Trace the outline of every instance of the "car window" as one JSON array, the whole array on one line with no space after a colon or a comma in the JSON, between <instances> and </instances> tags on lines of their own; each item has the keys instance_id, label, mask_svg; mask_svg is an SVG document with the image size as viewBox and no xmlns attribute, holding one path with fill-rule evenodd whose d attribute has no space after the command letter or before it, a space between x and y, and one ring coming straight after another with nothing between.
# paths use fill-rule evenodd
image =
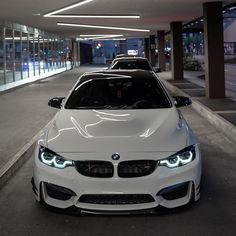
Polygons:
<instances>
[{"instance_id":1,"label":"car window","mask_svg":"<svg viewBox=\"0 0 236 236\"><path fill-rule=\"evenodd\" d=\"M129 60L123 61L125 60L121 61L123 60L119 61L114 62L114 63L111 67L111 69L136 69L147 70L151 71L152 69L149 63L147 62L149 61L143 60Z\"/></svg>"},{"instance_id":2,"label":"car window","mask_svg":"<svg viewBox=\"0 0 236 236\"><path fill-rule=\"evenodd\" d=\"M79 83L74 90L70 96L65 106L66 109L145 109L168 108L172 106L169 100L159 83L156 79L134 79L132 77L128 78L121 78L91 79L79 82Z\"/></svg>"}]
</instances>

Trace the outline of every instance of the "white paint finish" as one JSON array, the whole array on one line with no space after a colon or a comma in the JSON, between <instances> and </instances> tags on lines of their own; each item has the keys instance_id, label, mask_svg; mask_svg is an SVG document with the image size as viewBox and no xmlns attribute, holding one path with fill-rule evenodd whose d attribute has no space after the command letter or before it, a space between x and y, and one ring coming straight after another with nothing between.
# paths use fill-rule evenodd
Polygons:
<instances>
[{"instance_id":1,"label":"white paint finish","mask_svg":"<svg viewBox=\"0 0 236 236\"><path fill-rule=\"evenodd\" d=\"M138 210L151 208L160 205L171 208L187 204L191 198L193 187L195 191L194 199L198 200L197 191L201 177L201 156L198 143L192 131L175 107L162 109L116 110L73 110L62 108L56 115L46 131L46 135L40 140L35 150L35 159L34 176L37 189L39 189L40 183L46 182L69 188L75 192L77 196L65 201L55 200L47 195L45 191L42 193L47 204L61 208L65 208L74 205L89 210ZM117 174L117 166L119 161L134 160L158 160L166 158L187 147L195 143L195 149L196 155L194 160L190 163L186 165L172 169L164 166L157 166L153 173L147 176L135 178L120 178ZM111 178L95 178L83 176L73 167L68 167L64 169L57 169L46 165L39 160L38 154L40 145L43 145L67 159L75 161L92 160L100 160L112 162L114 167L114 176ZM132 194L151 194L155 200L154 203L129 205L115 205L78 204L79 197L83 194L115 194L113 193ZM180 199L171 201L164 200L159 196L155 196L161 189L184 182L192 182L195 184L190 187L186 196ZM115 153L119 153L121 158L117 162L110 157Z\"/></svg>"},{"instance_id":2,"label":"white paint finish","mask_svg":"<svg viewBox=\"0 0 236 236\"><path fill-rule=\"evenodd\" d=\"M58 113L53 127L51 127L48 136L48 147L57 152L102 152L104 149L118 152L126 150L129 151L178 151L185 147L187 138L186 133L186 126L184 126L180 129L177 128L179 120L175 107L170 109L136 110L90 110L62 110Z\"/></svg>"}]
</instances>

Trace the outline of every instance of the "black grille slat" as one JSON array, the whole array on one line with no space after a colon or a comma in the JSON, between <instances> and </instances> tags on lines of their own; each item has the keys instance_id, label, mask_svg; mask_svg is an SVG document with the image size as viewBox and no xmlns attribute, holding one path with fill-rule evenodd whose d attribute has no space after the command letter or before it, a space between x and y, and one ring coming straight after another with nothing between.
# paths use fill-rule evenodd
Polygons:
<instances>
[{"instance_id":1,"label":"black grille slat","mask_svg":"<svg viewBox=\"0 0 236 236\"><path fill-rule=\"evenodd\" d=\"M157 163L156 161L152 160L137 160L135 161L128 161L120 162L118 166L118 176L124 178L140 177L149 175L150 174L155 170Z\"/></svg>"},{"instance_id":2,"label":"black grille slat","mask_svg":"<svg viewBox=\"0 0 236 236\"><path fill-rule=\"evenodd\" d=\"M85 176L91 177L104 178L109 178L113 177L114 173L114 168L112 164L112 163L104 161L76 161L75 164L77 171L81 174Z\"/></svg>"},{"instance_id":3,"label":"black grille slat","mask_svg":"<svg viewBox=\"0 0 236 236\"><path fill-rule=\"evenodd\" d=\"M155 201L153 197L151 195L147 194L85 194L87 195L82 195L79 200L79 202L83 203L92 204L114 205L124 205L137 204L141 204L150 203Z\"/></svg>"}]
</instances>

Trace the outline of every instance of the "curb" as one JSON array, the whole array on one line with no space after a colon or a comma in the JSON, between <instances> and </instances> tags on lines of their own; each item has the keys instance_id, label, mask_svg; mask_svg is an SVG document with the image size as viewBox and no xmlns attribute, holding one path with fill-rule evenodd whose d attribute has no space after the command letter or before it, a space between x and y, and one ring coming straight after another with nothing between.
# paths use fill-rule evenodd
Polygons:
<instances>
[{"instance_id":1,"label":"curb","mask_svg":"<svg viewBox=\"0 0 236 236\"><path fill-rule=\"evenodd\" d=\"M48 127L52 120L50 120L37 134L14 155L0 170L0 190L4 185L16 172L24 163L32 157L34 150L35 144L43 133L46 128Z\"/></svg>"},{"instance_id":2,"label":"curb","mask_svg":"<svg viewBox=\"0 0 236 236\"><path fill-rule=\"evenodd\" d=\"M225 134L227 138L231 140L229 141L236 143L236 127L232 124L220 116L215 112L209 109L209 108L202 104L198 101L193 98L192 101L192 106L195 111L205 118L213 125L219 130ZM176 94L180 96L185 96L190 97L190 96L178 88L174 86L168 82L164 79L161 79L161 80L169 91Z\"/></svg>"}]
</instances>

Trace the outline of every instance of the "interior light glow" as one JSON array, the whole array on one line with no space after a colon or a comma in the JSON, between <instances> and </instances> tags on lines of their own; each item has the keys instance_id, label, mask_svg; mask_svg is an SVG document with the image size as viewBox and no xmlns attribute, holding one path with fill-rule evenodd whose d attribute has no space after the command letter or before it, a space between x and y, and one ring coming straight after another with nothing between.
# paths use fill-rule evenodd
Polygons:
<instances>
[{"instance_id":1,"label":"interior light glow","mask_svg":"<svg viewBox=\"0 0 236 236\"><path fill-rule=\"evenodd\" d=\"M88 15L82 14L84 15L80 14L82 15L76 14L78 15L74 14L60 14L62 15L56 14L52 14L48 15L44 15L44 17L65 18L105 18L122 19L138 19L141 17L138 15Z\"/></svg>"},{"instance_id":2,"label":"interior light glow","mask_svg":"<svg viewBox=\"0 0 236 236\"><path fill-rule=\"evenodd\" d=\"M150 30L142 29L127 28L121 27L106 26L96 25L89 25L81 24L71 23L57 22L57 25L62 26L76 27L89 28L106 29L121 30L128 31L145 32L150 32Z\"/></svg>"},{"instance_id":3,"label":"interior light glow","mask_svg":"<svg viewBox=\"0 0 236 236\"><path fill-rule=\"evenodd\" d=\"M44 14L44 17L50 17L52 15L56 15L54 14L60 13L67 10L72 9L79 6L86 4L94 0L83 0L85 1L81 1L67 6L51 12Z\"/></svg>"}]
</instances>

